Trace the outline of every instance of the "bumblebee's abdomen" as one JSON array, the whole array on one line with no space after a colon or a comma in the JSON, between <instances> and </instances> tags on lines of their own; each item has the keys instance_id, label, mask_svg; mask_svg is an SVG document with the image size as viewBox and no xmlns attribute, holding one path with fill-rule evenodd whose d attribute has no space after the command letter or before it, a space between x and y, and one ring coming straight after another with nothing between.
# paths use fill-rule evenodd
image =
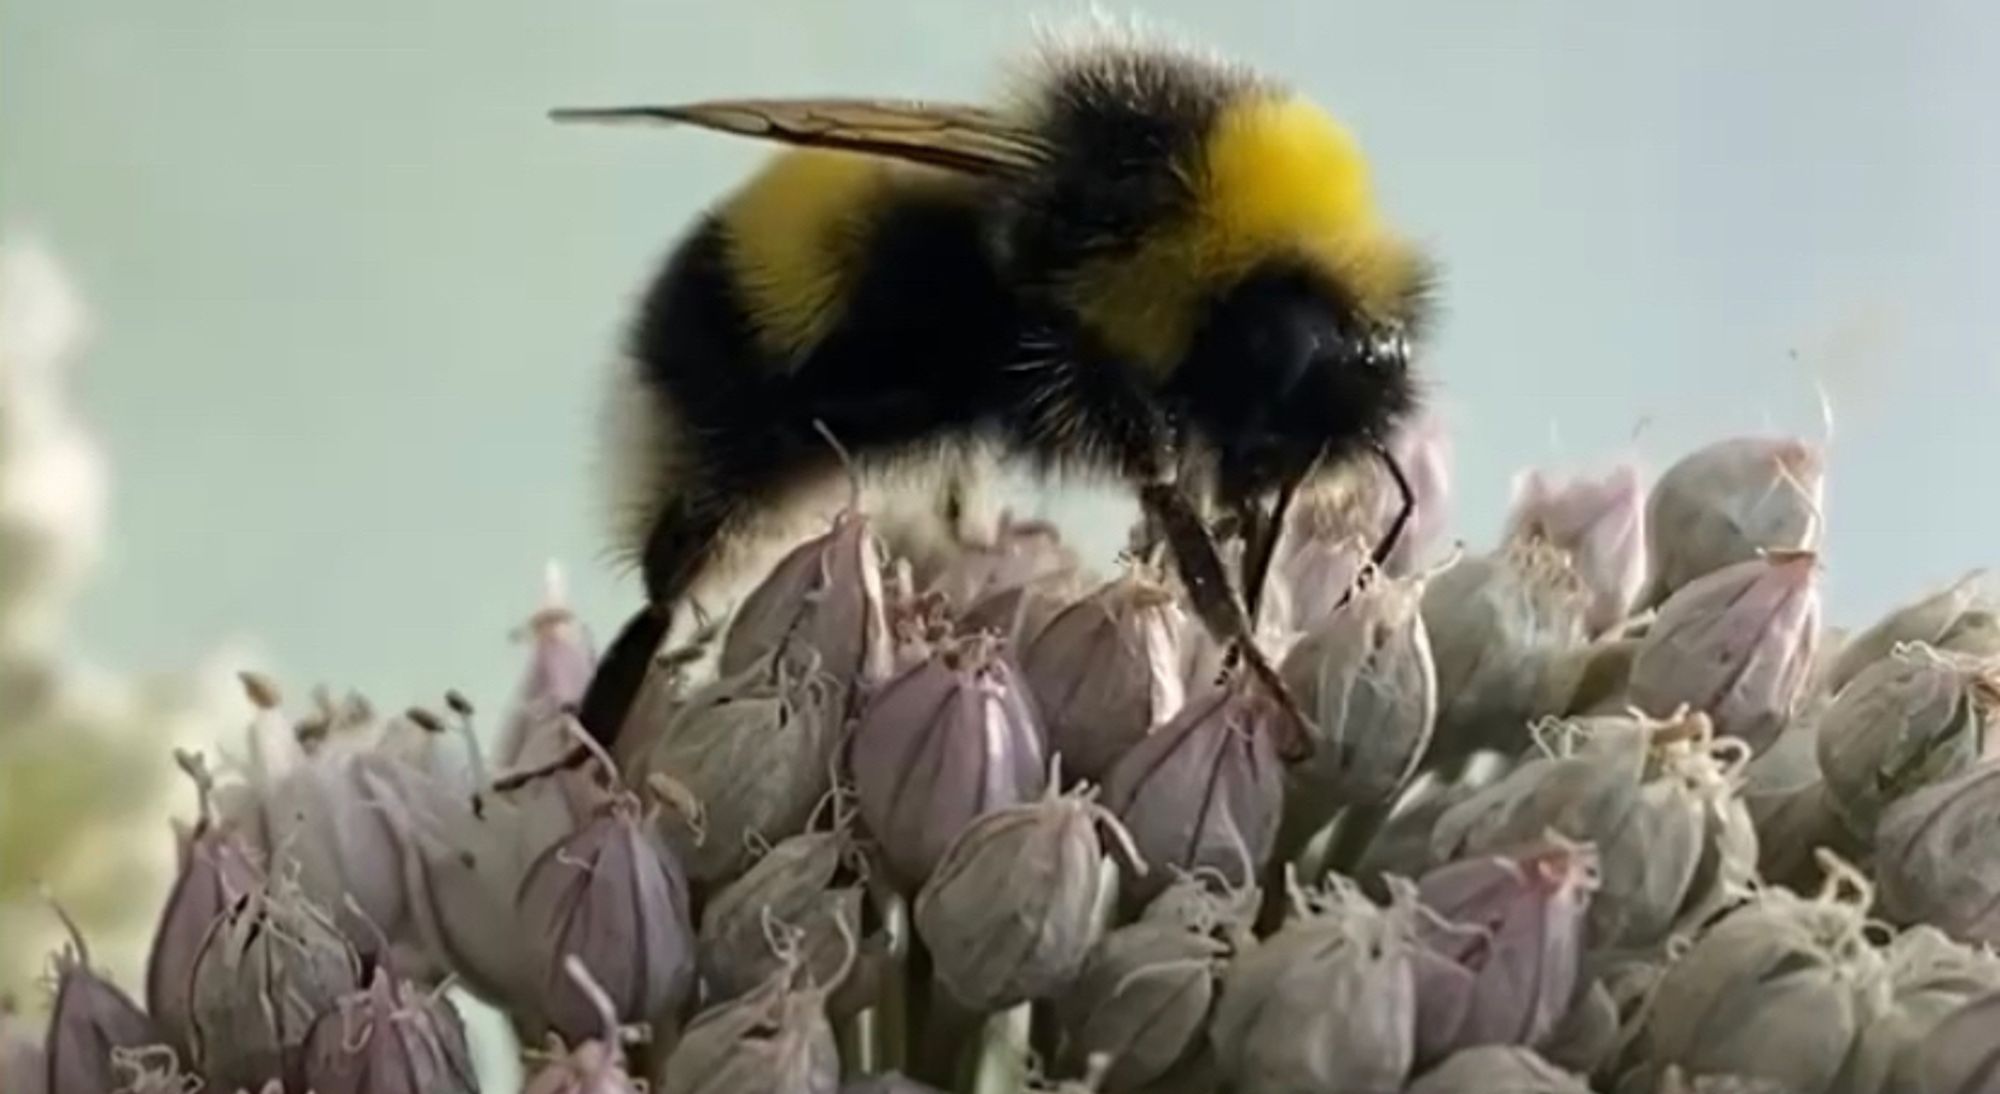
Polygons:
<instances>
[{"instance_id":1,"label":"bumblebee's abdomen","mask_svg":"<svg viewBox=\"0 0 2000 1094\"><path fill-rule=\"evenodd\" d=\"M814 425L821 422L844 447L863 458L974 430L992 415L1016 327L1012 297L982 244L980 194L968 186L927 181L860 184L840 169L818 173L835 187L806 201L814 216L795 206L762 219L755 213L771 194L748 200L758 182L694 228L645 299L630 344L638 379L670 422L676 479L667 487L755 493L804 465L831 462L832 452ZM757 239L760 230L791 233L784 239Z\"/></svg>"}]
</instances>

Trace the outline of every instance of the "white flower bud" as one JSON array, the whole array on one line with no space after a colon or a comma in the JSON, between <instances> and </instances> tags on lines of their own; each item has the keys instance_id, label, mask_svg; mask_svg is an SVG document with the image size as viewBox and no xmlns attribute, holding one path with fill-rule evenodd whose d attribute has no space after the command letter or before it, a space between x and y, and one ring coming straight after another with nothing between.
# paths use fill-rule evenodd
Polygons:
<instances>
[{"instance_id":1,"label":"white flower bud","mask_svg":"<svg viewBox=\"0 0 2000 1094\"><path fill-rule=\"evenodd\" d=\"M1799 440L1743 437L1724 440L1697 450L1667 469L1655 484L1647 504L1645 522L1653 578L1640 606L1654 605L1693 580L1729 566L1755 559L1764 551L1814 551L1823 533L1822 506L1824 467L1821 451Z\"/></svg>"}]
</instances>

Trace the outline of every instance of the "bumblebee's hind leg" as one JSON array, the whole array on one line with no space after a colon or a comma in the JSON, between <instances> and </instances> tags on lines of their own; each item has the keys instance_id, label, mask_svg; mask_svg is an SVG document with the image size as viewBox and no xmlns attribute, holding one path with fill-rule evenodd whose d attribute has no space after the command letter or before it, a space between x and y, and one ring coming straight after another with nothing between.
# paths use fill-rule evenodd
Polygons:
<instances>
[{"instance_id":1,"label":"bumblebee's hind leg","mask_svg":"<svg viewBox=\"0 0 2000 1094\"><path fill-rule=\"evenodd\" d=\"M655 657L670 634L677 613L695 609L688 595L717 552L718 546L735 514L735 504L726 499L702 500L686 498L673 501L655 522L643 548L642 567L649 604L630 619L604 653L578 708L578 720L595 740L608 747L617 739Z\"/></svg>"}]
</instances>

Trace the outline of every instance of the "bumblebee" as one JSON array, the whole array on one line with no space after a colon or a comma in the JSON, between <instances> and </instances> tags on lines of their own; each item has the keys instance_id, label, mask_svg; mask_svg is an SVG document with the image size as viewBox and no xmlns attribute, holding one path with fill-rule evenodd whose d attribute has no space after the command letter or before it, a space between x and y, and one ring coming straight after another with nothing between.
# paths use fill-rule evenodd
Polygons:
<instances>
[{"instance_id":1,"label":"bumblebee","mask_svg":"<svg viewBox=\"0 0 2000 1094\"><path fill-rule=\"evenodd\" d=\"M1130 485L1171 556L1203 624L1282 695L1282 686L1250 641L1248 622L1293 494L1372 451L1421 401L1411 357L1426 332L1435 279L1432 260L1384 222L1358 142L1339 121L1284 85L1236 64L1175 46L1120 40L1043 48L1013 93L993 107L866 99L746 99L552 112L559 121L684 124L789 145L691 227L644 295L630 333L616 438L627 546L638 558L649 601L608 649L578 717L602 741L616 735L647 668L693 589L803 492L844 473L832 439L864 469L939 463L971 468L982 451L1008 454L1043 476L1108 476ZM1244 547L1233 579L1215 548L1214 514L1231 522ZM948 474L941 506L955 516L958 478Z\"/></svg>"}]
</instances>

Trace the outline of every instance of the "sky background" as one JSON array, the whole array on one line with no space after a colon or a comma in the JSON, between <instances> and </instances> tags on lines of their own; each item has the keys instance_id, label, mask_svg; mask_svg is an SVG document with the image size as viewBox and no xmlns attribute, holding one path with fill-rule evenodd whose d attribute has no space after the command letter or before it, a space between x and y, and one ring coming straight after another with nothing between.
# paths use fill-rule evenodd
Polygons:
<instances>
[{"instance_id":1,"label":"sky background","mask_svg":"<svg viewBox=\"0 0 2000 1094\"><path fill-rule=\"evenodd\" d=\"M632 298L690 216L739 178L764 150L707 134L555 128L549 106L755 94L841 93L974 98L993 85L997 63L1026 42L1029 17L1076 9L978 0L721 3L481 0L11 0L0 7L0 230L35 235L67 262L95 319L81 393L114 458L113 542L78 626L91 655L131 668L172 667L233 636L250 636L284 678L358 687L392 706L460 687L495 705L517 669L505 633L535 604L543 561L558 558L601 636L637 602L636 581L606 565L593 459L598 394ZM1852 623L2000 553L1988 478L2000 463L2000 334L1989 293L2000 261L2000 82L1990 65L2000 6L1834 0L1649 4L1235 0L1125 6L1293 81L1350 121L1371 153L1390 212L1444 261L1446 321L1431 364L1456 438L1459 534L1490 543L1518 468L1590 466L1636 452L1652 471L1696 443L1766 427L1818 435L1817 377L1835 405L1827 585L1833 617ZM1113 509L1070 501L1092 543L1112 541Z\"/></svg>"}]
</instances>

